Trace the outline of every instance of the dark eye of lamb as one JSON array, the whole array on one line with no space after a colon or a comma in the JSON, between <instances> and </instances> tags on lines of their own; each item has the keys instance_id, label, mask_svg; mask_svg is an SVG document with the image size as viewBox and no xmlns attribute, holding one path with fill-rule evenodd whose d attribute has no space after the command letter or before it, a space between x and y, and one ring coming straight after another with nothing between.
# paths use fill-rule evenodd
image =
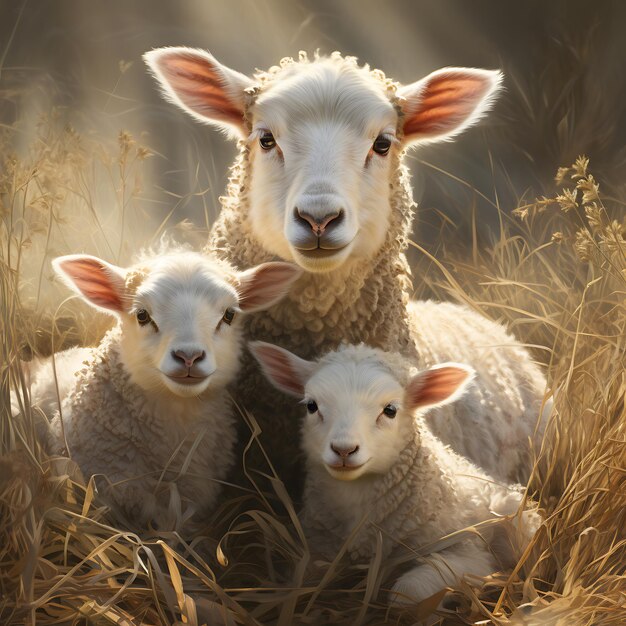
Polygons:
<instances>
[{"instance_id":1,"label":"dark eye of lamb","mask_svg":"<svg viewBox=\"0 0 626 626\"><path fill-rule=\"evenodd\" d=\"M265 150L270 150L276 146L276 142L273 134L269 131L265 131L260 137L259 142L261 146Z\"/></svg>"},{"instance_id":2,"label":"dark eye of lamb","mask_svg":"<svg viewBox=\"0 0 626 626\"><path fill-rule=\"evenodd\" d=\"M387 417L391 418L395 418L397 413L397 409L394 405L389 404L384 407L383 412Z\"/></svg>"},{"instance_id":3,"label":"dark eye of lamb","mask_svg":"<svg viewBox=\"0 0 626 626\"><path fill-rule=\"evenodd\" d=\"M309 400L306 404L307 410L310 414L312 414L318 411L318 407L317 403L313 400Z\"/></svg>"},{"instance_id":4,"label":"dark eye of lamb","mask_svg":"<svg viewBox=\"0 0 626 626\"><path fill-rule=\"evenodd\" d=\"M234 309L229 307L225 311L223 316L222 321L228 325L231 325L236 313Z\"/></svg>"},{"instance_id":5,"label":"dark eye of lamb","mask_svg":"<svg viewBox=\"0 0 626 626\"><path fill-rule=\"evenodd\" d=\"M379 135L374 142L372 147L373 151L380 155L384 156L389 152L391 145L391 141L389 138Z\"/></svg>"},{"instance_id":6,"label":"dark eye of lamb","mask_svg":"<svg viewBox=\"0 0 626 626\"><path fill-rule=\"evenodd\" d=\"M144 326L150 323L152 320L147 310L143 309L139 309L136 313L136 317L138 322L141 326Z\"/></svg>"}]
</instances>

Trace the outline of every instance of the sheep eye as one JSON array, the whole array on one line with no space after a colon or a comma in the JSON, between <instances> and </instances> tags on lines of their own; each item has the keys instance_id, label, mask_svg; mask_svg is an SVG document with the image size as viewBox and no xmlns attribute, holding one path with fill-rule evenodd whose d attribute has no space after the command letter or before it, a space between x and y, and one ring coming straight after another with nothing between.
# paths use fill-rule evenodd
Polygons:
<instances>
[{"instance_id":1,"label":"sheep eye","mask_svg":"<svg viewBox=\"0 0 626 626\"><path fill-rule=\"evenodd\" d=\"M313 400L309 400L306 404L306 407L309 414L313 414L318 411L318 407L317 403Z\"/></svg>"},{"instance_id":2,"label":"sheep eye","mask_svg":"<svg viewBox=\"0 0 626 626\"><path fill-rule=\"evenodd\" d=\"M276 146L276 142L273 134L269 131L264 131L262 135L260 136L259 141L260 145L262 149L268 151L272 149Z\"/></svg>"},{"instance_id":3,"label":"sheep eye","mask_svg":"<svg viewBox=\"0 0 626 626\"><path fill-rule=\"evenodd\" d=\"M146 309L140 309L136 311L136 318L138 322L142 327L152 322L152 319Z\"/></svg>"},{"instance_id":4,"label":"sheep eye","mask_svg":"<svg viewBox=\"0 0 626 626\"><path fill-rule=\"evenodd\" d=\"M222 321L228 325L231 325L234 319L235 315L235 309L228 307L224 313L221 321Z\"/></svg>"},{"instance_id":5,"label":"sheep eye","mask_svg":"<svg viewBox=\"0 0 626 626\"><path fill-rule=\"evenodd\" d=\"M391 404L389 404L384 407L383 412L384 415L392 419L396 417L397 412L397 408Z\"/></svg>"},{"instance_id":6,"label":"sheep eye","mask_svg":"<svg viewBox=\"0 0 626 626\"><path fill-rule=\"evenodd\" d=\"M386 156L389 151L391 146L391 140L383 135L379 135L374 142L372 147L373 151L382 156Z\"/></svg>"}]
</instances>

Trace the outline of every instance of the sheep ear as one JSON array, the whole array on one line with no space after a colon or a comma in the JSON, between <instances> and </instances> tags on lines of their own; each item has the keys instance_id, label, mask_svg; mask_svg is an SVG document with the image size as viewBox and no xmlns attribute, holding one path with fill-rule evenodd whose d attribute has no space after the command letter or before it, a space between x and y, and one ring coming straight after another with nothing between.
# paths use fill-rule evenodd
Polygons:
<instances>
[{"instance_id":1,"label":"sheep ear","mask_svg":"<svg viewBox=\"0 0 626 626\"><path fill-rule=\"evenodd\" d=\"M249 343L249 349L260 365L265 375L275 387L290 395L302 398L305 392L305 384L310 377L315 366L314 362L307 361L298 357L284 349L269 343L257 341Z\"/></svg>"},{"instance_id":2,"label":"sheep ear","mask_svg":"<svg viewBox=\"0 0 626 626\"><path fill-rule=\"evenodd\" d=\"M450 403L462 396L474 375L474 370L466 365L454 363L445 363L419 373L410 380L405 393L405 404L410 411L419 408L430 408Z\"/></svg>"},{"instance_id":3,"label":"sheep ear","mask_svg":"<svg viewBox=\"0 0 626 626\"><path fill-rule=\"evenodd\" d=\"M58 257L53 260L52 264L55 271L71 289L81 295L83 299L96 308L103 310L108 313L121 313L127 310L126 302L125 273L124 269L110 264L96 257L88 255L69 255Z\"/></svg>"},{"instance_id":4,"label":"sheep ear","mask_svg":"<svg viewBox=\"0 0 626 626\"><path fill-rule=\"evenodd\" d=\"M166 99L177 105L199 121L212 124L236 136L246 137L247 133L244 122L245 90L254 85L252 79L221 64L208 51L184 47L165 47L146 52L143 57L151 72L160 84Z\"/></svg>"},{"instance_id":5,"label":"sheep ear","mask_svg":"<svg viewBox=\"0 0 626 626\"><path fill-rule=\"evenodd\" d=\"M238 274L239 284L237 289L239 296L239 308L247 313L265 309L282 299L287 293L291 284L301 276L302 270L294 264L282 262L268 262Z\"/></svg>"},{"instance_id":6,"label":"sheep ear","mask_svg":"<svg viewBox=\"0 0 626 626\"><path fill-rule=\"evenodd\" d=\"M400 88L398 93L403 99L404 125L403 129L405 140L410 143L425 143L450 139L478 121L489 110L495 99L500 88L503 76L501 72L470 68L445 68L436 71L419 81Z\"/></svg>"}]
</instances>

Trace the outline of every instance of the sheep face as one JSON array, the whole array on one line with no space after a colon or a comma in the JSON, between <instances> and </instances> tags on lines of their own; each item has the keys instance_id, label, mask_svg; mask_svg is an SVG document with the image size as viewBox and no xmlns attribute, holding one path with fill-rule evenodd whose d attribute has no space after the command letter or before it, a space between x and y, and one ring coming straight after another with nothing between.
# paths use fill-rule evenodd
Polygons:
<instances>
[{"instance_id":1,"label":"sheep face","mask_svg":"<svg viewBox=\"0 0 626 626\"><path fill-rule=\"evenodd\" d=\"M284 263L268 263L238 274L226 265L194 253L181 252L153 258L134 268L124 269L87 255L73 255L56 259L53 266L70 287L79 293L90 305L117 315L121 329L120 354L132 381L146 391L170 394L184 398L196 398L209 389L223 388L234 376L240 353L240 326L239 313L263 309L278 301L301 272L297 267Z\"/></svg>"},{"instance_id":2,"label":"sheep face","mask_svg":"<svg viewBox=\"0 0 626 626\"><path fill-rule=\"evenodd\" d=\"M307 415L303 428L303 447L310 462L321 465L335 478L341 480L354 480L366 474L385 474L394 463L400 451L404 448L412 433L412 417L403 404L403 388L385 367L374 360L358 362L347 360L328 364L315 372L305 385L304 396L307 408Z\"/></svg>"},{"instance_id":3,"label":"sheep face","mask_svg":"<svg viewBox=\"0 0 626 626\"><path fill-rule=\"evenodd\" d=\"M462 394L472 375L472 371L466 366L449 363L418 373L403 384L379 351L362 346L351 346L325 356L317 363L305 361L278 347L261 342L253 342L251 349L267 376L279 389L302 398L307 408L307 415L303 427L303 447L310 463L323 467L336 479L348 481L363 477L386 474L395 463L400 453L416 434L415 413L453 401Z\"/></svg>"},{"instance_id":4,"label":"sheep face","mask_svg":"<svg viewBox=\"0 0 626 626\"><path fill-rule=\"evenodd\" d=\"M169 99L196 118L215 125L248 142L251 168L248 217L254 234L265 249L312 272L329 272L344 264L372 257L384 243L390 220L390 184L399 153L408 145L449 139L479 119L491 102L502 78L499 72L460 68L440 70L415 83L397 89L366 68L360 68L351 60L335 56L297 63L287 63L269 80L260 82L227 68L205 51L186 48L164 48L146 53L145 59Z\"/></svg>"},{"instance_id":5,"label":"sheep face","mask_svg":"<svg viewBox=\"0 0 626 626\"><path fill-rule=\"evenodd\" d=\"M158 258L136 287L127 314L121 317L122 335L121 354L132 380L144 389L158 391L164 389L178 396L187 397L198 396L210 387L221 388L231 380L235 372L239 358L240 332L237 316L238 298L235 287L226 280L223 272L204 259L179 256ZM231 325L225 321L230 315L234 315Z\"/></svg>"},{"instance_id":6,"label":"sheep face","mask_svg":"<svg viewBox=\"0 0 626 626\"><path fill-rule=\"evenodd\" d=\"M268 251L294 261L309 271L329 271L351 260L370 258L381 247L389 227L390 212L389 185L392 156L397 149L397 112L382 88L357 68L340 66L328 60L302 66L294 65L281 80L261 93L251 109L253 127L250 142L251 173L249 218L254 233Z\"/></svg>"}]
</instances>

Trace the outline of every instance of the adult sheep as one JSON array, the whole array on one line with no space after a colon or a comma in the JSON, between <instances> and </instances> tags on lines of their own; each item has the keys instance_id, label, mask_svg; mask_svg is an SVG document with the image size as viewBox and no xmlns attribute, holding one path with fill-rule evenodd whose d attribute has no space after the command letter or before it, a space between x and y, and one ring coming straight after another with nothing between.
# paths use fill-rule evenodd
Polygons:
<instances>
[{"instance_id":1,"label":"adult sheep","mask_svg":"<svg viewBox=\"0 0 626 626\"><path fill-rule=\"evenodd\" d=\"M329 57L285 59L279 65L250 78L225 66L204 50L176 47L153 50L144 56L167 97L199 121L211 124L239 139L239 154L232 168L230 181L220 217L213 228L207 248L242 269L277 257L296 262L306 271L282 303L247 322L248 339L274 341L310 359L347 342L367 344L403 354L421 368L449 360L468 362L477 372L475 383L468 393L471 402L458 402L450 419L440 419L434 410L428 419L434 433L447 442L459 429L468 432L457 449L498 479L523 480L530 471L529 439L541 435L542 427L536 428L545 388L545 379L524 348L499 324L487 320L465 307L431 302L409 302L411 287L410 271L404 254L412 226L414 205L408 171L402 160L409 146L450 139L480 119L494 99L502 78L499 71L459 68L441 69L414 83L402 87L368 66L359 67L355 59L335 53ZM292 408L270 391L265 391L256 365L245 365L237 397L259 417L271 458L280 466L289 468L295 457L278 455L296 438ZM483 407L477 415L468 406Z\"/></svg>"}]
</instances>

